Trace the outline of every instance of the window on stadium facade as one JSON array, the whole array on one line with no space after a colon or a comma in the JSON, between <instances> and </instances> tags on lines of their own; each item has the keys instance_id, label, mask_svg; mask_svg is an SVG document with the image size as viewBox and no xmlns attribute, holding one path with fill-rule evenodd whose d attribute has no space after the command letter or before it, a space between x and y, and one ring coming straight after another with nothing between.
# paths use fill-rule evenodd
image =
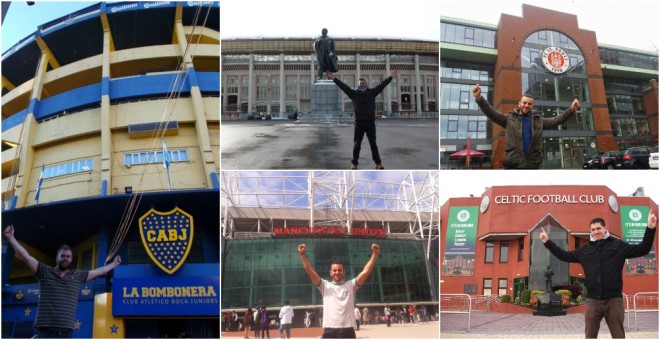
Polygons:
<instances>
[{"instance_id":1,"label":"window on stadium facade","mask_svg":"<svg viewBox=\"0 0 660 340\"><path fill-rule=\"evenodd\" d=\"M495 48L495 40L496 32L493 30L485 29L450 23L441 23L441 36L440 41L445 42L473 46L491 48Z\"/></svg>"},{"instance_id":2,"label":"window on stadium facade","mask_svg":"<svg viewBox=\"0 0 660 340\"><path fill-rule=\"evenodd\" d=\"M658 56L626 51L617 50L606 48L599 48L601 62L605 64L609 64L643 69L658 70Z\"/></svg>"},{"instance_id":3,"label":"window on stadium facade","mask_svg":"<svg viewBox=\"0 0 660 340\"><path fill-rule=\"evenodd\" d=\"M242 308L255 305L280 306L288 299L291 305L323 305L322 296L312 284L303 267L296 247L303 242L307 245L307 255L316 272L324 279L329 280L329 268L332 260L339 260L344 263L346 271L346 279L353 279L361 272L371 255L371 245L374 239L298 238L243 240L229 240L223 248L222 267L222 308ZM415 301L429 301L432 297L422 242L413 240L377 240L382 250L372 274L356 294L357 304L378 303L391 303Z\"/></svg>"}]
</instances>

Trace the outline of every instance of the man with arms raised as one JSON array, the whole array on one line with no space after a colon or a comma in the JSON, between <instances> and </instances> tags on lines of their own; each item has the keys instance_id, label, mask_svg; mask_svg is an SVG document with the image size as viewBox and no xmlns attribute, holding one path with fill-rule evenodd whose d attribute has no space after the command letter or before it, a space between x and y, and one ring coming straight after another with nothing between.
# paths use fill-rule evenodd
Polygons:
<instances>
[{"instance_id":1,"label":"man with arms raised","mask_svg":"<svg viewBox=\"0 0 660 340\"><path fill-rule=\"evenodd\" d=\"M377 244L371 244L372 253L371 257L360 274L354 279L344 282L345 270L343 263L336 261L331 264L330 269L330 275L332 278L332 282L322 279L315 271L306 256L306 244L300 244L298 250L305 270L315 287L320 291L323 296L323 324L324 330L322 338L356 338L354 327L356 324L353 313L355 302L355 292L369 277L375 265L380 249Z\"/></svg>"},{"instance_id":2,"label":"man with arms raised","mask_svg":"<svg viewBox=\"0 0 660 340\"><path fill-rule=\"evenodd\" d=\"M587 293L585 317L585 338L597 338L601 321L604 317L610 331L612 338L625 338L624 323L624 305L622 295L622 272L626 259L644 256L649 253L654 243L657 223L657 216L649 210L648 223L642 242L636 245L632 245L611 236L606 227L605 221L601 218L593 218L590 223L590 242L584 246L572 251L564 251L551 241L543 228L540 234L540 238L546 248L561 261L580 263L585 274L585 281Z\"/></svg>"},{"instance_id":3,"label":"man with arms raised","mask_svg":"<svg viewBox=\"0 0 660 340\"><path fill-rule=\"evenodd\" d=\"M37 330L36 338L71 338L73 332L78 299L80 288L84 282L106 274L121 263L121 259L118 255L112 263L93 270L79 270L70 268L73 261L72 249L67 245L63 245L57 250L56 267L50 267L38 261L27 252L14 237L14 228L11 224L4 231L4 235L20 259L25 262L30 271L36 275L40 285L40 292L36 318L34 326Z\"/></svg>"}]
</instances>

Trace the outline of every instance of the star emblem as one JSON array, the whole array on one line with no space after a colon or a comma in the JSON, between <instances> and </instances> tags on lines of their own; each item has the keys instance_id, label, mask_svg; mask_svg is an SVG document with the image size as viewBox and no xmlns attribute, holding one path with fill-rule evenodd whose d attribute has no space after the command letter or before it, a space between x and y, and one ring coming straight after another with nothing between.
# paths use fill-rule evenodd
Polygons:
<instances>
[{"instance_id":1,"label":"star emblem","mask_svg":"<svg viewBox=\"0 0 660 340\"><path fill-rule=\"evenodd\" d=\"M29 317L30 316L32 309L31 311L29 307L27 307L24 311L24 316L25 316Z\"/></svg>"},{"instance_id":2,"label":"star emblem","mask_svg":"<svg viewBox=\"0 0 660 340\"><path fill-rule=\"evenodd\" d=\"M74 322L74 329L81 329L81 322L79 320L76 320L75 324Z\"/></svg>"},{"instance_id":3,"label":"star emblem","mask_svg":"<svg viewBox=\"0 0 660 340\"><path fill-rule=\"evenodd\" d=\"M118 334L118 332L117 332L119 328L120 327L116 326L113 322L113 324L110 328L111 332L111 334Z\"/></svg>"}]
</instances>

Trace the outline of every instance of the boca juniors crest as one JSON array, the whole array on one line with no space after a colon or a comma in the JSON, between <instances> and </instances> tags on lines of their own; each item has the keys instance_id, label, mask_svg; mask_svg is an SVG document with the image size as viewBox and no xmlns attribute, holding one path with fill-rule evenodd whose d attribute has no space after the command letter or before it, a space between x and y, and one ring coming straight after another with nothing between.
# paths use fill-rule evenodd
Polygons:
<instances>
[{"instance_id":1,"label":"boca juniors crest","mask_svg":"<svg viewBox=\"0 0 660 340\"><path fill-rule=\"evenodd\" d=\"M150 210L139 219L140 236L146 251L155 264L168 274L172 274L181 267L187 257L192 245L193 235L193 217L178 207L168 212L159 212L153 209Z\"/></svg>"}]
</instances>

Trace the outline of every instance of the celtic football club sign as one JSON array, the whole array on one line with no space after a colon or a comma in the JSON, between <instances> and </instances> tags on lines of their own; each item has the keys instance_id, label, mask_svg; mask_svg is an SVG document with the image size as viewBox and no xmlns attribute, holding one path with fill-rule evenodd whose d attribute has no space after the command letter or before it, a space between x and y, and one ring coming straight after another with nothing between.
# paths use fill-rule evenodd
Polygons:
<instances>
[{"instance_id":1,"label":"celtic football club sign","mask_svg":"<svg viewBox=\"0 0 660 340\"><path fill-rule=\"evenodd\" d=\"M193 236L193 217L179 208L176 208L168 212L159 212L153 209L150 210L139 219L140 235L146 251L155 264L168 274L176 272L183 264L191 248Z\"/></svg>"}]
</instances>

